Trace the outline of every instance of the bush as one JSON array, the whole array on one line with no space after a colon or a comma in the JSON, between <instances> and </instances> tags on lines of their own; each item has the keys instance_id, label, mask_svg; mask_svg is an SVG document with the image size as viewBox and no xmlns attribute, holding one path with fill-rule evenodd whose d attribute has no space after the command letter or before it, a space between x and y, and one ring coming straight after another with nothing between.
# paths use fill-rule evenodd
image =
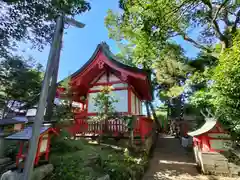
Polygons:
<instances>
[{"instance_id":1,"label":"bush","mask_svg":"<svg viewBox=\"0 0 240 180\"><path fill-rule=\"evenodd\" d=\"M7 157L12 158L10 159L15 160L16 156L18 152L19 148L17 144L18 144L17 141L13 141L9 140L11 141L7 140L9 141L6 140L4 143L5 148L4 151L4 155Z\"/></svg>"},{"instance_id":2,"label":"bush","mask_svg":"<svg viewBox=\"0 0 240 180\"><path fill-rule=\"evenodd\" d=\"M82 150L84 146L85 141L78 141L71 139L69 135L66 131L62 131L60 134L60 136L56 136L52 139L51 148L51 152L54 153L59 153L61 154L70 152L74 152L80 150Z\"/></svg>"},{"instance_id":3,"label":"bush","mask_svg":"<svg viewBox=\"0 0 240 180\"><path fill-rule=\"evenodd\" d=\"M98 150L93 147L88 145L85 141L77 140L71 140L67 132L64 131L59 134L61 135L54 138L56 139L53 139L51 151L50 161L54 166L54 170L53 174L49 177L46 179L51 180L59 180L57 179L66 180L70 180L74 179L79 180L89 180L96 179L96 177L100 174L96 172L92 167L88 167L87 164L93 155L94 157Z\"/></svg>"},{"instance_id":4,"label":"bush","mask_svg":"<svg viewBox=\"0 0 240 180\"><path fill-rule=\"evenodd\" d=\"M139 179L142 174L143 174L146 163L146 158L141 159L138 157L146 157L141 154L135 154L135 157L129 155L127 151L118 150L108 147L101 145L89 145L86 141L82 140L71 140L67 133L68 132L62 132L60 136L56 137L52 143L52 148L51 152L50 161L54 166L54 173L46 180L59 180L57 179L66 180L94 180L107 174L109 175L111 179L117 180L128 179Z\"/></svg>"},{"instance_id":5,"label":"bush","mask_svg":"<svg viewBox=\"0 0 240 180\"><path fill-rule=\"evenodd\" d=\"M103 167L105 172L110 175L110 178L115 180L130 179L139 179L144 172L144 164L137 164L136 161L129 161L117 159L111 159L113 160L108 160L104 161L104 167Z\"/></svg>"},{"instance_id":6,"label":"bush","mask_svg":"<svg viewBox=\"0 0 240 180\"><path fill-rule=\"evenodd\" d=\"M85 166L87 161L87 159L85 159L87 154L83 151L76 151L78 152L74 152L66 154L55 156L50 159L51 162L54 166L54 171L52 175L47 179L51 180L55 180L59 179L64 180L90 180L96 179L98 177L103 174L101 174L94 170L94 167Z\"/></svg>"},{"instance_id":7,"label":"bush","mask_svg":"<svg viewBox=\"0 0 240 180\"><path fill-rule=\"evenodd\" d=\"M109 152L100 153L99 156L97 163L103 170L104 172L110 176L110 179L118 180L127 179L140 179L141 175L143 175L145 166L147 162L145 156L138 154L137 157L129 156L129 154L127 151L123 152L119 151L115 152L113 150L105 149ZM142 159L138 157L143 157Z\"/></svg>"}]
</instances>

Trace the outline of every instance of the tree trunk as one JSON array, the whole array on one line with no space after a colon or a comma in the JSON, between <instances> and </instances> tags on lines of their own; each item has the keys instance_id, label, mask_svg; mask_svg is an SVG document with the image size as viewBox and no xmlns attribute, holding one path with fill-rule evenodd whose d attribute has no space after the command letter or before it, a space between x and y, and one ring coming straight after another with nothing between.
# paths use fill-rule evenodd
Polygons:
<instances>
[{"instance_id":1,"label":"tree trunk","mask_svg":"<svg viewBox=\"0 0 240 180\"><path fill-rule=\"evenodd\" d=\"M225 41L221 41L221 53L225 52L224 51L227 47L227 43Z\"/></svg>"},{"instance_id":2,"label":"tree trunk","mask_svg":"<svg viewBox=\"0 0 240 180\"><path fill-rule=\"evenodd\" d=\"M104 122L104 133L108 133L108 119L105 119Z\"/></svg>"},{"instance_id":3,"label":"tree trunk","mask_svg":"<svg viewBox=\"0 0 240 180\"><path fill-rule=\"evenodd\" d=\"M134 135L133 128L131 128L130 131L130 147L133 147L134 141Z\"/></svg>"},{"instance_id":4,"label":"tree trunk","mask_svg":"<svg viewBox=\"0 0 240 180\"><path fill-rule=\"evenodd\" d=\"M167 100L167 117L166 115L167 121L168 121L170 114L170 100Z\"/></svg>"},{"instance_id":5,"label":"tree trunk","mask_svg":"<svg viewBox=\"0 0 240 180\"><path fill-rule=\"evenodd\" d=\"M108 122L109 118L108 115L104 121L104 133L108 133ZM106 103L105 106L105 111L104 109L105 114L108 114L108 105L107 104L109 103Z\"/></svg>"},{"instance_id":6,"label":"tree trunk","mask_svg":"<svg viewBox=\"0 0 240 180\"><path fill-rule=\"evenodd\" d=\"M50 91L48 97L46 110L46 114L44 119L47 121L51 121L53 114L54 101L56 92L56 86L58 85L54 85L52 82L51 84ZM52 79L54 79L53 77Z\"/></svg>"},{"instance_id":7,"label":"tree trunk","mask_svg":"<svg viewBox=\"0 0 240 180\"><path fill-rule=\"evenodd\" d=\"M5 114L7 110L8 107L7 106L9 101L7 101L7 104L6 102L3 108L2 117L3 120L5 118Z\"/></svg>"},{"instance_id":8,"label":"tree trunk","mask_svg":"<svg viewBox=\"0 0 240 180\"><path fill-rule=\"evenodd\" d=\"M161 124L160 124L158 119L153 105L152 102L148 102L149 105L153 115L154 120L157 126L158 131L161 131L162 127L161 129Z\"/></svg>"},{"instance_id":9,"label":"tree trunk","mask_svg":"<svg viewBox=\"0 0 240 180\"><path fill-rule=\"evenodd\" d=\"M167 133L169 128L169 122L168 124L169 120L170 108L170 100L167 100L167 110L166 121L166 125Z\"/></svg>"},{"instance_id":10,"label":"tree trunk","mask_svg":"<svg viewBox=\"0 0 240 180\"><path fill-rule=\"evenodd\" d=\"M99 145L100 145L103 138L103 131L104 131L104 128L106 128L104 126L105 125L105 122L104 122L104 124L103 124L103 121L99 121L99 125L100 125L100 133L97 139L97 141ZM105 120L104 120L105 121Z\"/></svg>"},{"instance_id":11,"label":"tree trunk","mask_svg":"<svg viewBox=\"0 0 240 180\"><path fill-rule=\"evenodd\" d=\"M136 117L138 116L132 116L130 120L129 121L128 126L130 133L130 146L133 147L134 145L134 126L138 118Z\"/></svg>"},{"instance_id":12,"label":"tree trunk","mask_svg":"<svg viewBox=\"0 0 240 180\"><path fill-rule=\"evenodd\" d=\"M183 99L183 95L182 93L179 97L180 108L180 112L179 119L181 121L183 121L184 111L184 104Z\"/></svg>"},{"instance_id":13,"label":"tree trunk","mask_svg":"<svg viewBox=\"0 0 240 180\"><path fill-rule=\"evenodd\" d=\"M147 101L145 101L145 104L148 118L152 118L151 117L149 106Z\"/></svg>"}]
</instances>

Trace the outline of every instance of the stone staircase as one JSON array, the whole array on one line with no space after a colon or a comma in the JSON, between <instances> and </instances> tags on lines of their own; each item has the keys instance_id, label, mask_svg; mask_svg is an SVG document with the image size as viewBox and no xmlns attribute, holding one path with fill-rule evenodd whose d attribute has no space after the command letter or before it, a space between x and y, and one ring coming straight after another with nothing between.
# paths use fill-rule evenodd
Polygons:
<instances>
[{"instance_id":1,"label":"stone staircase","mask_svg":"<svg viewBox=\"0 0 240 180\"><path fill-rule=\"evenodd\" d=\"M165 135L161 135L156 145L155 151L154 152L153 157L150 162L150 166L148 170L143 178L143 180L162 180L160 179L166 180L175 179L178 177L184 176L186 180L186 178L197 176L199 174L196 168L196 165L193 158L192 154L188 152L183 148L182 148L180 144L180 140L171 136Z\"/></svg>"},{"instance_id":2,"label":"stone staircase","mask_svg":"<svg viewBox=\"0 0 240 180\"><path fill-rule=\"evenodd\" d=\"M1 174L2 174L7 171L15 167L16 167L16 165L14 161L13 161L9 158L1 158L0 161L0 176L1 178Z\"/></svg>"}]
</instances>

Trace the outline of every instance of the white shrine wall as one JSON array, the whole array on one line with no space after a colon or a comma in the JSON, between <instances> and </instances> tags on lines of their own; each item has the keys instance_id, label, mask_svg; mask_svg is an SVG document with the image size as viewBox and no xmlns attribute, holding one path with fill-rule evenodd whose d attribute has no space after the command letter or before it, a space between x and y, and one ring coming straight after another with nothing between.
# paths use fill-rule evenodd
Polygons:
<instances>
[{"instance_id":1,"label":"white shrine wall","mask_svg":"<svg viewBox=\"0 0 240 180\"><path fill-rule=\"evenodd\" d=\"M102 88L104 87L102 86L106 86L109 84L113 89L110 94L115 98L118 102L113 103L114 109L115 107L116 112L127 113L138 115L142 114L141 113L142 104L138 97L133 91L128 89L128 84L124 82L123 82L117 77L113 74L110 74L108 78L106 73L104 73L101 77L96 78L92 84L95 84L89 89L88 98L88 103L87 110L88 108L88 113L96 113L99 111L97 107L95 107L95 101L94 99ZM129 100L128 101L129 96L131 99L131 104L128 104ZM131 106L131 112L129 112L129 106ZM130 93L131 96L127 95Z\"/></svg>"}]
</instances>

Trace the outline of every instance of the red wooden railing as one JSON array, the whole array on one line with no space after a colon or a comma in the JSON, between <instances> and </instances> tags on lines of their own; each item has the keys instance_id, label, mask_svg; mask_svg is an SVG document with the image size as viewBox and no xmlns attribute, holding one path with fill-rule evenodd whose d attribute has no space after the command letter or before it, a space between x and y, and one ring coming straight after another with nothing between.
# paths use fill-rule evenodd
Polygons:
<instances>
[{"instance_id":1,"label":"red wooden railing","mask_svg":"<svg viewBox=\"0 0 240 180\"><path fill-rule=\"evenodd\" d=\"M104 128L105 126L104 122L99 122L88 120L85 118L81 118L77 116L76 115L75 124L69 128L69 130L74 136L78 135L83 136L94 136L99 135L103 133L104 135ZM134 128L134 136L140 136L143 141L144 141L145 137L151 134L152 130L153 121L149 118L144 116L137 116L137 121L135 121ZM122 134L129 134L127 125L125 121L121 119L114 119L108 121L108 125L107 131L111 133L114 137L119 135Z\"/></svg>"}]
</instances>

